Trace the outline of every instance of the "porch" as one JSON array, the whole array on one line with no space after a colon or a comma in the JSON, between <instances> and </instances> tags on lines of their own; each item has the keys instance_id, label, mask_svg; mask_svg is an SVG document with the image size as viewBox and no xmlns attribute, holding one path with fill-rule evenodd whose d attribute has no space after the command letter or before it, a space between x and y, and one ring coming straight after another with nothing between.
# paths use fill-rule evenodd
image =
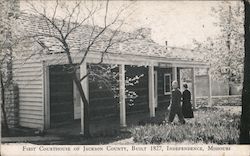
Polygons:
<instances>
[{"instance_id":1,"label":"porch","mask_svg":"<svg viewBox=\"0 0 250 156\"><path fill-rule=\"evenodd\" d=\"M157 84L155 80L156 78L155 74L156 68L167 69L171 70L171 76L170 83L167 85L170 86L170 93L171 91L171 82L174 80L178 80L178 74L179 70L184 69L191 69L192 77L192 99L196 99L195 88L195 68L203 68L207 69L209 92L208 98L209 100L209 104L211 104L211 87L210 80L209 65L205 63L183 59L161 57L157 56L153 56L131 55L123 54L107 53L103 59L103 63L110 64L117 64L119 69L119 117L114 119L105 121L108 129L118 129L126 127L132 124L137 122L133 120L133 116L127 116L126 110L125 79L125 65L146 66L148 70L148 79L147 83L148 89L148 104L149 112L146 117L144 114L143 118L148 117L152 118L156 116L157 94L155 88L156 84ZM45 129L50 128L50 120L49 111L50 113L49 82L48 80L49 76L49 66L57 64L67 64L67 59L62 59L63 55L58 63L59 60L55 58L51 57L45 58L44 65L44 70L45 72L44 77L46 85L45 86L45 95L44 99L45 103ZM60 131L64 132L68 134L77 132L83 134L84 124L83 104L80 100L80 120L73 123L78 125L73 131L71 126L68 127L69 131L65 131L66 127L64 125ZM87 72L87 63L99 63L100 59L103 56L99 53L90 53L85 62L81 64L79 73L80 77L85 76ZM91 133L96 133L101 130L102 131L106 128L99 125L100 121L93 122L90 128ZM82 81L82 85L86 95L89 99L89 84L87 78ZM77 56L79 57L75 57L74 62L78 63L81 56ZM193 100L194 109L196 106L195 100ZM49 131L53 131L53 129L49 129ZM137 116L139 114L133 114Z\"/></svg>"},{"instance_id":2,"label":"porch","mask_svg":"<svg viewBox=\"0 0 250 156\"><path fill-rule=\"evenodd\" d=\"M115 116L117 117L104 118L97 120L96 120L90 122L90 127L91 135L95 137L103 136L107 137L108 136L112 136L117 135L120 131L120 121L119 116ZM79 132L81 129L80 119L78 119L73 122L66 125L63 125L59 127L48 129L46 132L47 135L53 135L65 137L66 136L79 136ZM148 113L149 112L143 112L139 113L129 114L126 117L126 121L127 127L131 127L135 126L139 124L143 124L143 120L144 121L149 118ZM169 112L165 109L166 110L162 110L156 111L155 117L157 117L157 120L162 121L165 119L166 113L168 113Z\"/></svg>"}]
</instances>

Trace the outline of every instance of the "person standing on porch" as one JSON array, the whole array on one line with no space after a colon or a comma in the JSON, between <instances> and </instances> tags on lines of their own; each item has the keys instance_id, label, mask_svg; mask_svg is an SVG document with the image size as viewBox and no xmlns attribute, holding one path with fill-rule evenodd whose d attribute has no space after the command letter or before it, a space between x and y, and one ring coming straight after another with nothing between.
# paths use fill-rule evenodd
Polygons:
<instances>
[{"instance_id":1,"label":"person standing on porch","mask_svg":"<svg viewBox=\"0 0 250 156\"><path fill-rule=\"evenodd\" d=\"M183 92L182 98L183 97L182 111L184 118L192 118L194 117L192 107L190 100L191 100L191 94L189 90L188 91L188 86L189 85L185 84L183 86L185 89Z\"/></svg>"},{"instance_id":2,"label":"person standing on porch","mask_svg":"<svg viewBox=\"0 0 250 156\"><path fill-rule=\"evenodd\" d=\"M172 123L174 119L176 114L177 114L180 123L185 124L185 121L182 113L182 109L181 102L182 94L180 90L178 88L178 83L177 81L173 81L172 84L172 89L173 87L172 94L171 103L169 107L168 108L170 111L168 122Z\"/></svg>"}]
</instances>

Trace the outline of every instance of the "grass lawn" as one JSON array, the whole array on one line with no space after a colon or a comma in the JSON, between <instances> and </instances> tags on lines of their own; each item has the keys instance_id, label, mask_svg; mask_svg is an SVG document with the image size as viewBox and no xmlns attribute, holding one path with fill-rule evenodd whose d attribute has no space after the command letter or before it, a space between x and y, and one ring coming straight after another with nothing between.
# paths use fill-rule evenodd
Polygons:
<instances>
[{"instance_id":1,"label":"grass lawn","mask_svg":"<svg viewBox=\"0 0 250 156\"><path fill-rule=\"evenodd\" d=\"M200 108L194 111L195 118L191 119L186 119L187 124L183 125L179 124L177 116L176 117L173 124L169 124L164 121L167 116L165 110L161 110L156 112L156 117L152 119L147 118L148 114L143 113L139 114L130 115L127 117L128 127L123 131L119 131L119 129L115 129L113 130L110 128L102 133L93 134L93 137L88 139L80 137L79 135L74 136L68 135L70 136L65 135L63 140L57 141L53 141L49 140L47 141L31 142L29 143L40 144L83 144L93 145L100 144L127 145L134 144L201 144L238 144L239 132L240 114L241 106L220 106L222 107L205 108ZM109 124L106 122L101 122L109 127L111 122L108 120ZM69 130L75 129L73 125ZM118 123L114 123L119 126L119 120ZM80 129L78 127L76 130Z\"/></svg>"},{"instance_id":2,"label":"grass lawn","mask_svg":"<svg viewBox=\"0 0 250 156\"><path fill-rule=\"evenodd\" d=\"M172 144L179 143L185 143L189 144L200 143L205 144L209 143L214 144L238 144L239 132L240 114L239 107L231 107L229 108L225 106L225 108L221 107L219 108L213 107L215 108L199 108L198 110L194 111L195 115L195 119L186 119L187 123L184 125L178 124L177 115L173 124L169 124L163 121L163 122L155 120L158 125L151 122L144 125L138 126L133 126L128 129L132 134L133 142L137 144L155 144L174 143ZM163 118L159 118L160 121Z\"/></svg>"}]
</instances>

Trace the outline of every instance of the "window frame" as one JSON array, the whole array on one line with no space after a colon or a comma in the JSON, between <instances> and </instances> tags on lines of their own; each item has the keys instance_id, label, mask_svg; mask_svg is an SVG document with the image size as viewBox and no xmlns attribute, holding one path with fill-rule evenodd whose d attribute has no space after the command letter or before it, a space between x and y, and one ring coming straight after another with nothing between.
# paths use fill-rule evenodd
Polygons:
<instances>
[{"instance_id":1,"label":"window frame","mask_svg":"<svg viewBox=\"0 0 250 156\"><path fill-rule=\"evenodd\" d=\"M163 79L164 83L164 95L170 95L171 93L171 74L169 73L165 73L163 78L164 80ZM170 77L169 78L169 83L168 81L169 85L169 92L166 91L166 76Z\"/></svg>"}]
</instances>

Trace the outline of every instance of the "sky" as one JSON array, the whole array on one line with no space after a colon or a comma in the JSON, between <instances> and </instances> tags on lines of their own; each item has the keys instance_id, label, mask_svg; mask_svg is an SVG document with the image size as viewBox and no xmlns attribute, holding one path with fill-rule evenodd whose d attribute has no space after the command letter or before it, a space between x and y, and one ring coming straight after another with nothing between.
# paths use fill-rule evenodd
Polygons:
<instances>
[{"instance_id":1,"label":"sky","mask_svg":"<svg viewBox=\"0 0 250 156\"><path fill-rule=\"evenodd\" d=\"M168 42L168 46L171 46L187 48L193 48L193 39L203 42L207 37L212 37L220 33L219 28L213 24L219 20L212 15L211 8L220 6L220 1L138 1L133 3L127 10L127 14L133 12L126 20L127 24L123 26L123 31L132 31L142 27L151 28L152 32L152 39L159 44L164 45L166 40ZM131 4L131 1L110 1L109 6L109 13L108 15L111 19L119 9L125 4ZM103 16L104 14L101 10L95 18L97 25L102 25L103 21ZM53 7L55 3L52 1L47 1L46 4L47 7ZM27 5L24 1L21 4L21 9L27 9ZM36 5L37 6L41 5L38 2ZM58 14L63 14L62 12Z\"/></svg>"},{"instance_id":2,"label":"sky","mask_svg":"<svg viewBox=\"0 0 250 156\"><path fill-rule=\"evenodd\" d=\"M132 22L139 26L146 27L150 27L152 30L152 38L160 44L164 44L167 40L169 46L175 46L188 47L188 45L192 44L193 39L200 40L205 40L206 37L217 34L219 30L212 24L218 20L211 16L211 7L216 7L219 3L216 1L209 1L205 2L197 1L185 1L187 2L179 1L163 1L155 2L157 1L146 2L140 1L138 5L138 9L136 12L136 17L132 19Z\"/></svg>"}]
</instances>

